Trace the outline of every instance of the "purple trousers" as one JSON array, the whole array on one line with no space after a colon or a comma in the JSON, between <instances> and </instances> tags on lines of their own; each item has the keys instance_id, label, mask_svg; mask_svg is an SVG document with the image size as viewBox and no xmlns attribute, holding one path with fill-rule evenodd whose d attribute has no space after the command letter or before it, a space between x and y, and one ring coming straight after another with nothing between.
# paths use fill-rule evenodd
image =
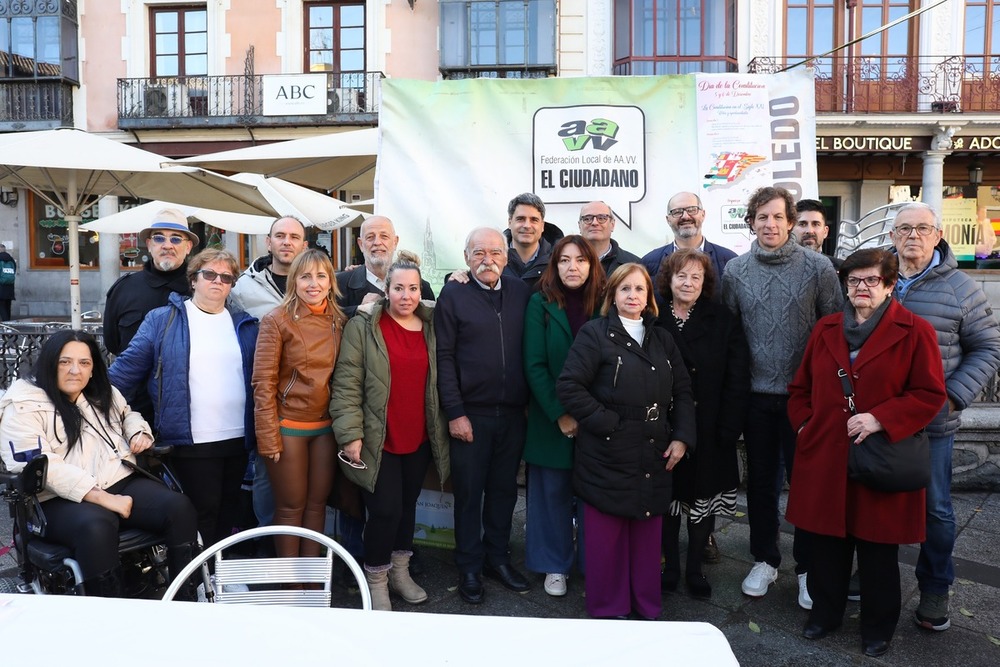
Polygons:
<instances>
[{"instance_id":1,"label":"purple trousers","mask_svg":"<svg viewBox=\"0 0 1000 667\"><path fill-rule=\"evenodd\" d=\"M587 567L585 582L586 606L588 614L596 619L628 615L632 611L644 618L655 619L660 615L662 607L660 580L660 559L661 519L659 515L643 520L628 519L603 513L584 502L584 522L587 528L584 538L585 560Z\"/></svg>"}]
</instances>

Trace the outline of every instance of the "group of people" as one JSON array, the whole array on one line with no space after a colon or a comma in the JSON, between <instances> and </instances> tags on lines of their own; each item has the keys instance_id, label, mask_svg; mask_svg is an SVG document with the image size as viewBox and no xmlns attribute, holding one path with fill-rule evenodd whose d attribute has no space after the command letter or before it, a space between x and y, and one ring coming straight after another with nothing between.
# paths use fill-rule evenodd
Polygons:
<instances>
[{"instance_id":1,"label":"group of people","mask_svg":"<svg viewBox=\"0 0 1000 667\"><path fill-rule=\"evenodd\" d=\"M325 252L306 249L304 226L293 217L276 220L267 238L269 253L241 274L232 254L211 248L187 259L197 241L180 213L164 210L143 234L151 261L110 289L105 319L106 345L118 357L108 371L85 333L64 342L32 382L20 381L1 401L0 441L40 442L74 473L56 474L50 490L64 502L90 501L118 522L151 512L126 483L133 478L116 465L156 441L175 445L173 463L185 491L184 514L167 541L180 564L190 556L195 528L207 544L228 535L248 461L254 462L254 508L259 522L322 529L328 502L343 503L348 518L341 531L363 563L376 608L391 609L390 592L415 605L428 597L410 575L416 500L430 465L453 487L458 595L472 605L484 600L483 575L518 593L532 585L511 563L510 537L520 462L526 462L526 564L552 596L566 595L573 568L583 573L588 614L600 618L660 616L663 590L677 590L681 578L680 524L688 527L683 581L696 598L713 595L701 564L712 547L715 518L736 513L737 441L747 443L747 505L753 566L741 585L744 595L762 597L779 575L779 496L787 480L799 605L810 611L803 635L817 640L841 624L857 552L863 650L874 657L887 651L901 611L897 545L920 542L918 625L946 630L955 528L950 498L951 450L960 415L1000 366L1000 331L984 294L957 266L933 208L916 202L899 210L891 232L894 250L862 250L837 263L821 253L827 230L823 204L766 186L751 195L745 219L755 238L742 256L703 238L704 208L696 193L680 192L669 199L666 218L675 240L638 258L612 240L616 216L604 201L587 202L579 212L579 235L552 234L541 198L526 192L509 202L507 230L477 227L466 236L465 271L453 273L435 300L417 262L395 257L398 239L388 218L366 219L358 242L365 264L337 274ZM932 475L928 489L901 493L877 492L847 478L848 447L882 430L893 442L924 429L930 434ZM274 546L281 556L308 555L314 547L284 536ZM84 569L89 578L102 582L113 568L105 558ZM66 511L66 534L76 540L86 517ZM856 414L849 412L839 376L853 379ZM49 405L36 415L23 402Z\"/></svg>"}]
</instances>

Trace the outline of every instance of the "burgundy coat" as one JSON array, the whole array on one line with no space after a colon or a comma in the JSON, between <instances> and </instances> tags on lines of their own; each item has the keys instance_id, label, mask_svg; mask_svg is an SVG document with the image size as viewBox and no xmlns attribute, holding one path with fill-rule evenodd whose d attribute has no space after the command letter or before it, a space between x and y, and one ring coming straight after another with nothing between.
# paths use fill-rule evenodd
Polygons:
<instances>
[{"instance_id":1,"label":"burgundy coat","mask_svg":"<svg viewBox=\"0 0 1000 667\"><path fill-rule=\"evenodd\" d=\"M893 301L859 352L852 368L843 329L843 312L824 317L815 325L802 362L789 389L788 415L794 428L799 430L786 518L797 527L816 533L840 537L851 535L867 541L890 544L918 543L925 540L925 491L890 493L874 491L847 479L848 448L852 442L847 433L846 423L850 415L837 373L839 368L851 370L857 413L871 412L883 426L890 440L894 442L925 427L940 410L946 399L941 357L934 330L927 322Z\"/></svg>"}]
</instances>

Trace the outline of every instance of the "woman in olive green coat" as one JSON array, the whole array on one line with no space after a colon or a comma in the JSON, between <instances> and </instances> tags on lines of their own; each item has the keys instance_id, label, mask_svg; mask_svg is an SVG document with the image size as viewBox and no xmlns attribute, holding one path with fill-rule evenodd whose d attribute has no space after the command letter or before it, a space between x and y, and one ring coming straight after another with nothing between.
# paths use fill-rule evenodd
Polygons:
<instances>
[{"instance_id":1,"label":"woman in olive green coat","mask_svg":"<svg viewBox=\"0 0 1000 667\"><path fill-rule=\"evenodd\" d=\"M416 502L431 458L435 461L442 483L449 475L449 439L446 419L439 405L432 307L420 301L421 279L418 265L400 260L391 266L386 275L386 296L370 309L360 307L345 329L333 378L330 410L334 435L340 448L341 469L349 479L361 487L369 517L364 532L365 569L375 609L390 610L389 589L413 605L427 600L427 593L409 577L409 561L412 551Z\"/></svg>"},{"instance_id":2,"label":"woman in olive green coat","mask_svg":"<svg viewBox=\"0 0 1000 667\"><path fill-rule=\"evenodd\" d=\"M526 566L533 571L546 574L544 588L549 595L558 596L565 595L568 574L574 562L573 524L574 516L574 498L572 483L573 448L577 425L556 397L555 385L577 331L592 317L599 306L605 279L603 268L591 246L582 236L572 235L560 240L553 249L550 261L539 282L540 291L532 296L525 315L523 350L526 377L532 394L529 404L524 459L527 464L527 499ZM576 520L582 532L582 513Z\"/></svg>"}]
</instances>

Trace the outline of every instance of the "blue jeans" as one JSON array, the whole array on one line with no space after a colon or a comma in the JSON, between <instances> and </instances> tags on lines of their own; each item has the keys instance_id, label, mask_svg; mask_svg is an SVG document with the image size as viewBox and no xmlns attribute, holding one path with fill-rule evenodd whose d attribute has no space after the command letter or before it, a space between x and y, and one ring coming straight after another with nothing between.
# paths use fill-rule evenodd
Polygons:
<instances>
[{"instance_id":1,"label":"blue jeans","mask_svg":"<svg viewBox=\"0 0 1000 667\"><path fill-rule=\"evenodd\" d=\"M528 463L527 478L527 514L525 556L525 566L532 572L569 574L576 561L583 572L584 548L583 516L582 505L575 502L572 486L572 470L551 468ZM574 516L577 521L577 550L574 545L573 524Z\"/></svg>"},{"instance_id":2,"label":"blue jeans","mask_svg":"<svg viewBox=\"0 0 1000 667\"><path fill-rule=\"evenodd\" d=\"M931 480L926 492L926 541L922 544L916 567L916 574L920 591L945 596L954 580L954 569L952 554L956 538L956 522L950 492L952 472L952 455L954 439L953 435L930 437Z\"/></svg>"},{"instance_id":3,"label":"blue jeans","mask_svg":"<svg viewBox=\"0 0 1000 667\"><path fill-rule=\"evenodd\" d=\"M258 454L254 464L254 476L252 490L252 500L254 513L258 522L258 526L268 526L274 521L275 503L270 481L264 462Z\"/></svg>"}]
</instances>

